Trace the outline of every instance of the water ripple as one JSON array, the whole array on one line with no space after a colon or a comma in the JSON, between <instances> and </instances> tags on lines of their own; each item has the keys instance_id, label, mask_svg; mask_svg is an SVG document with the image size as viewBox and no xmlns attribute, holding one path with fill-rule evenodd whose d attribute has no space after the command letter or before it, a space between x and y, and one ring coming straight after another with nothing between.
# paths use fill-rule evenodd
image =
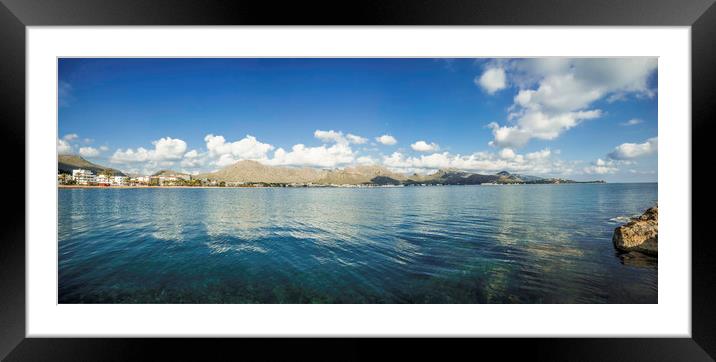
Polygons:
<instances>
[{"instance_id":1,"label":"water ripple","mask_svg":"<svg viewBox=\"0 0 716 362\"><path fill-rule=\"evenodd\" d=\"M619 216L636 214L656 201L657 184L618 184L610 185L539 185L515 187L440 187L384 189L147 189L59 190L59 295L62 303L656 303L657 267L654 259L614 253L610 235Z\"/></svg>"}]
</instances>

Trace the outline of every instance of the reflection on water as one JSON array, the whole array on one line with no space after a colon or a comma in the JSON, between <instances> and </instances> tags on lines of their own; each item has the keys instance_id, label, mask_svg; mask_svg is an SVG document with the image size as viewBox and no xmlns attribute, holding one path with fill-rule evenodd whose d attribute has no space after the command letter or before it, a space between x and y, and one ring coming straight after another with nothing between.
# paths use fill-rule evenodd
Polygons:
<instances>
[{"instance_id":1,"label":"reflection on water","mask_svg":"<svg viewBox=\"0 0 716 362\"><path fill-rule=\"evenodd\" d=\"M572 185L468 186L362 189L307 188L287 189L59 189L59 298L61 303L657 303L657 264L655 258L615 253L611 243L615 216L636 214L657 202L657 184L622 184Z\"/></svg>"},{"instance_id":2,"label":"reflection on water","mask_svg":"<svg viewBox=\"0 0 716 362\"><path fill-rule=\"evenodd\" d=\"M637 252L632 251L632 252L623 253L621 252L616 252L621 262L625 265L633 266L638 267L653 268L657 268L657 258Z\"/></svg>"}]
</instances>

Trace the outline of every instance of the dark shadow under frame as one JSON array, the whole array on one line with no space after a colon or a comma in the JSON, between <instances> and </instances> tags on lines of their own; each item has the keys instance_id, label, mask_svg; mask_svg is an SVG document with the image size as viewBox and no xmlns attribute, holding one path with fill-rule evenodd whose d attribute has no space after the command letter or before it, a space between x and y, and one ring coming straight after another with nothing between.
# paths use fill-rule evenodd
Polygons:
<instances>
[{"instance_id":1,"label":"dark shadow under frame","mask_svg":"<svg viewBox=\"0 0 716 362\"><path fill-rule=\"evenodd\" d=\"M332 1L289 2L279 5L268 1L104 0L0 0L0 125L4 141L4 153L9 160L6 170L26 169L25 159L19 157L19 150L25 150L25 27L49 25L543 25L547 26L582 25L692 26L692 164L706 166L708 124L716 119L716 7L713 0L581 0L543 0L538 2L527 0L425 0L417 2L394 0L352 2ZM19 193L12 184L0 236L0 358L11 360L106 360L146 358L146 349L162 349L165 358L189 358L187 351L200 347L205 351L204 358L227 356L220 347L235 349L239 343L270 359L277 353L295 357L306 354L321 360L319 350L327 350L325 345L342 351L340 359L350 359L378 354L376 347L388 347L393 352L380 352L381 357L404 356L411 351L423 357L434 356L443 359L467 347L475 352L484 348L501 351L503 357L518 356L554 360L712 360L716 353L716 315L714 303L716 248L703 231L708 214L693 207L706 202L692 203L692 338L532 339L477 339L439 340L439 350L433 340L410 341L402 339L376 340L372 339L282 340L254 339L239 341L232 339L183 339L179 342L168 339L53 339L25 338L25 196L30 190ZM706 200L705 167L691 169L692 193ZM641 316L615 316L615 323L629 323L623 320ZM697 170L702 178L694 177Z\"/></svg>"}]
</instances>

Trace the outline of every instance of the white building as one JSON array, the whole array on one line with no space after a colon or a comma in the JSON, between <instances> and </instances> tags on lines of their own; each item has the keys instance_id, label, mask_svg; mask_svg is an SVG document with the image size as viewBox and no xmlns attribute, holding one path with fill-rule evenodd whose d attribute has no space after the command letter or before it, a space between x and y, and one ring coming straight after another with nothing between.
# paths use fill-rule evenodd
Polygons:
<instances>
[{"instance_id":1,"label":"white building","mask_svg":"<svg viewBox=\"0 0 716 362\"><path fill-rule=\"evenodd\" d=\"M116 186L126 186L128 178L125 176L113 176L111 179L111 185Z\"/></svg>"},{"instance_id":2,"label":"white building","mask_svg":"<svg viewBox=\"0 0 716 362\"><path fill-rule=\"evenodd\" d=\"M72 172L72 178L77 184L82 185L90 185L96 183L95 175L89 170L81 169L74 169Z\"/></svg>"},{"instance_id":3,"label":"white building","mask_svg":"<svg viewBox=\"0 0 716 362\"><path fill-rule=\"evenodd\" d=\"M178 179L178 178L174 176L169 176L161 175L157 177L158 180L158 184L162 186L167 185L171 185L175 183Z\"/></svg>"},{"instance_id":4,"label":"white building","mask_svg":"<svg viewBox=\"0 0 716 362\"><path fill-rule=\"evenodd\" d=\"M125 180L126 183L130 185L148 185L150 182L150 176L134 176L136 177L131 177Z\"/></svg>"},{"instance_id":5,"label":"white building","mask_svg":"<svg viewBox=\"0 0 716 362\"><path fill-rule=\"evenodd\" d=\"M110 176L104 175L105 174L101 174L95 177L95 181L98 185L105 186L109 186L111 182L110 180Z\"/></svg>"}]
</instances>

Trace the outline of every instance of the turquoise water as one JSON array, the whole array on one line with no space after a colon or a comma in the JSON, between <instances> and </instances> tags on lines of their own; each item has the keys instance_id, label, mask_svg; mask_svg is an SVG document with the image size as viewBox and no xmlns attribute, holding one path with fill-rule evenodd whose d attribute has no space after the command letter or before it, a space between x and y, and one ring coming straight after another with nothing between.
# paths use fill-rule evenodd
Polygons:
<instances>
[{"instance_id":1,"label":"turquoise water","mask_svg":"<svg viewBox=\"0 0 716 362\"><path fill-rule=\"evenodd\" d=\"M569 184L561 185L464 186L351 189L335 188L194 189L59 189L59 303L657 303L657 266L656 259L618 255L611 244L612 230L620 224L613 218L637 214L657 202L657 184Z\"/></svg>"}]
</instances>

